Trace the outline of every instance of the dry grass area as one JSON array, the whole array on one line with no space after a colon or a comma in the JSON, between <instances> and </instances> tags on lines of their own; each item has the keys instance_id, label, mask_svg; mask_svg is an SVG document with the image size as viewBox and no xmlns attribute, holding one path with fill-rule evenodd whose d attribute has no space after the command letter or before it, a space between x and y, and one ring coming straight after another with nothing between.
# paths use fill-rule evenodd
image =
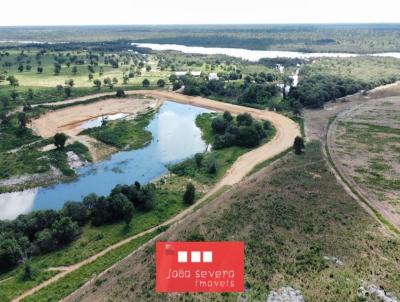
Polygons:
<instances>
[{"instance_id":1,"label":"dry grass area","mask_svg":"<svg viewBox=\"0 0 400 302\"><path fill-rule=\"evenodd\" d=\"M64 301L255 301L265 301L269 291L288 285L300 290L304 294L306 301L358 301L357 293L360 286L366 284L376 284L400 297L399 253L400 243L399 239L388 233L351 198L336 181L327 167L322 155L319 143L313 142L307 146L306 153L300 156L289 155L223 194L181 223L169 229L159 240L186 240L193 241L244 240L246 248L245 272L246 291L242 294L181 294L156 294L155 289L155 275L154 242L150 242L146 247L118 264L106 273L70 296ZM331 262L332 257L338 258L342 263Z\"/></svg>"},{"instance_id":2,"label":"dry grass area","mask_svg":"<svg viewBox=\"0 0 400 302\"><path fill-rule=\"evenodd\" d=\"M338 116L338 122L334 126L335 133L330 142L332 157L341 171L351 184L357 187L368 199L372 203L392 218L393 223L400 227L400 97L391 97L380 99L370 100L357 107Z\"/></svg>"}]
</instances>

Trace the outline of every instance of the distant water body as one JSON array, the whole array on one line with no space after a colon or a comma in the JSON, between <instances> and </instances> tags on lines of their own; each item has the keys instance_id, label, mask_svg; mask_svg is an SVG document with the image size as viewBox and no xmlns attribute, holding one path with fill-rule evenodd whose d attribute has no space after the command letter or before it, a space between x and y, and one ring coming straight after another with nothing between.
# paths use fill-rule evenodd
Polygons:
<instances>
[{"instance_id":1,"label":"distant water body","mask_svg":"<svg viewBox=\"0 0 400 302\"><path fill-rule=\"evenodd\" d=\"M288 51L271 51L253 50L237 48L223 48L203 47L189 46L173 44L137 43L131 43L135 46L149 48L153 50L171 50L180 51L184 53L203 54L211 55L216 54L226 55L243 59L255 62L262 58L296 58L309 59L321 57L343 57L341 58L354 57L364 55L377 56L384 57L384 56L397 58L400 59L400 52L399 52L368 54L340 53L329 52L325 53L308 53Z\"/></svg>"}]
</instances>

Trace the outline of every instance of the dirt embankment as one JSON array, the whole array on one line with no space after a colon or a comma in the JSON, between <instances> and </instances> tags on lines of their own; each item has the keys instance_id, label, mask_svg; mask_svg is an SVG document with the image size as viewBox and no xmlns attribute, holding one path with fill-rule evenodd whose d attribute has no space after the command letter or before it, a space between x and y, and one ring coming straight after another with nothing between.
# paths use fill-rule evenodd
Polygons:
<instances>
[{"instance_id":1,"label":"dirt embankment","mask_svg":"<svg viewBox=\"0 0 400 302\"><path fill-rule=\"evenodd\" d=\"M83 144L88 148L94 162L101 160L118 151L116 148L102 143L91 137L84 135L79 135L84 129L80 126L87 121L103 116L112 115L122 113L132 116L145 111L149 108L154 108L162 104L157 100L132 96L125 98L112 98L91 103L72 106L57 110L48 112L31 122L30 126L35 133L45 138L53 137L57 133L62 132L66 134L70 137L67 144L72 143L77 141ZM57 105L70 104L92 99L100 95L94 95L96 96L84 97L57 103ZM44 147L46 149L53 148L53 145ZM53 102L46 105L55 105Z\"/></svg>"}]
</instances>

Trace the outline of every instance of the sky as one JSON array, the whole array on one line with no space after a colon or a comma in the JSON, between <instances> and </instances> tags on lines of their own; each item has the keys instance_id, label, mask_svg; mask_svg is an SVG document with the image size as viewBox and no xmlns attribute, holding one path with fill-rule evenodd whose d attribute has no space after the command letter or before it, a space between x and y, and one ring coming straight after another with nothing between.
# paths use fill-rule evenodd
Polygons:
<instances>
[{"instance_id":1,"label":"sky","mask_svg":"<svg viewBox=\"0 0 400 302\"><path fill-rule=\"evenodd\" d=\"M0 26L33 25L100 25L169 24L243 24L298 23L392 23L400 22L400 0L268 0L140 0L70 0L66 1L54 0L14 0L1 3L2 15L0 22Z\"/></svg>"}]
</instances>

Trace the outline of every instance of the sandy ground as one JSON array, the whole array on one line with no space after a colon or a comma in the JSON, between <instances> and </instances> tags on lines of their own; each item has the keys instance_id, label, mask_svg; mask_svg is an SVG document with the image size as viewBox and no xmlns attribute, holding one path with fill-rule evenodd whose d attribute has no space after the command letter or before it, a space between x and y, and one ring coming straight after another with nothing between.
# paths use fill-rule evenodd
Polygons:
<instances>
[{"instance_id":1,"label":"sandy ground","mask_svg":"<svg viewBox=\"0 0 400 302\"><path fill-rule=\"evenodd\" d=\"M198 209L199 205L210 197L218 192L225 187L239 183L256 165L275 156L289 148L293 145L294 138L300 135L300 130L298 124L286 117L277 113L264 110L260 110L231 104L215 101L200 97L192 97L179 94L173 92L157 91L132 91L127 94L141 94L154 97L161 100L171 100L180 103L193 105L218 111L223 111L227 110L234 114L244 113L247 112L257 119L269 120L275 127L277 131L275 137L267 143L239 157L227 172L225 176L209 191L196 203L183 211L174 217L164 222L161 226L174 225L178 225L188 217L188 215ZM60 269L61 272L48 280L31 289L12 301L20 301L24 298L31 295L35 292L53 283L66 275L95 260L110 251L146 234L150 233L156 230L160 226L157 226L121 241L107 248L101 252L79 263ZM57 271L57 268L52 269Z\"/></svg>"},{"instance_id":2,"label":"sandy ground","mask_svg":"<svg viewBox=\"0 0 400 302\"><path fill-rule=\"evenodd\" d=\"M56 133L61 132L65 133L70 137L66 143L69 144L77 141L83 144L88 148L94 162L101 160L116 152L117 148L105 144L85 135L77 135L84 130L80 126L85 122L101 116L122 113L129 115L134 115L144 111L150 107L157 107L162 103L157 100L131 96L127 98L112 98L88 104L82 104L48 112L31 122L30 126L35 133L45 138L53 137ZM92 99L107 94L103 94L69 100L57 103L57 105L74 103ZM45 146L43 150L49 150L55 147L53 145ZM47 105L53 104L55 103L48 103Z\"/></svg>"},{"instance_id":3,"label":"sandy ground","mask_svg":"<svg viewBox=\"0 0 400 302\"><path fill-rule=\"evenodd\" d=\"M32 121L30 126L35 133L45 138L51 137L58 132L63 132L70 136L75 136L83 130L79 126L86 121L102 116L120 113L124 113L129 115L133 115L145 111L148 107L152 107L156 106L157 102L156 100L136 98L128 97L130 98L113 98L92 103L68 107L62 109L51 111Z\"/></svg>"}]
</instances>

